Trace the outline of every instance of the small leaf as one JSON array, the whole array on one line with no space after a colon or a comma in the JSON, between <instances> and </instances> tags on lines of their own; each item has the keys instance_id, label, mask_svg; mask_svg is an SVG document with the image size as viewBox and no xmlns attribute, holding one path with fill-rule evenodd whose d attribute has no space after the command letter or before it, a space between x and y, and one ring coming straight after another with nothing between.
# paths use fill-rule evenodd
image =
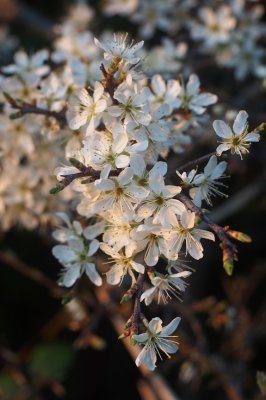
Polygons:
<instances>
[{"instance_id":1,"label":"small leaf","mask_svg":"<svg viewBox=\"0 0 266 400\"><path fill-rule=\"evenodd\" d=\"M256 377L256 381L258 386L260 390L262 395L265 396L266 394L266 375L264 371L257 371Z\"/></svg>"},{"instance_id":2,"label":"small leaf","mask_svg":"<svg viewBox=\"0 0 266 400\"><path fill-rule=\"evenodd\" d=\"M4 373L4 372L0 374L0 398L3 400L13 400L18 397L17 396L19 391L19 388L15 381L6 373Z\"/></svg>"},{"instance_id":3,"label":"small leaf","mask_svg":"<svg viewBox=\"0 0 266 400\"><path fill-rule=\"evenodd\" d=\"M224 227L224 230L228 235L234 239L244 243L250 243L252 242L252 238L248 235L242 232L233 230L230 229L229 226L225 226L227 227Z\"/></svg>"},{"instance_id":4,"label":"small leaf","mask_svg":"<svg viewBox=\"0 0 266 400\"><path fill-rule=\"evenodd\" d=\"M64 305L65 305L70 302L73 298L72 294L68 294L64 296L63 297L61 301L61 304Z\"/></svg>"},{"instance_id":5,"label":"small leaf","mask_svg":"<svg viewBox=\"0 0 266 400\"><path fill-rule=\"evenodd\" d=\"M260 124L254 131L260 133L264 132L266 129L266 122L264 122Z\"/></svg>"},{"instance_id":6,"label":"small leaf","mask_svg":"<svg viewBox=\"0 0 266 400\"><path fill-rule=\"evenodd\" d=\"M121 299L120 304L123 304L127 302L132 299L132 294L128 293L126 293Z\"/></svg>"},{"instance_id":7,"label":"small leaf","mask_svg":"<svg viewBox=\"0 0 266 400\"><path fill-rule=\"evenodd\" d=\"M86 170L86 166L83 163L76 159L72 157L70 159L69 157L69 162L75 167L82 172Z\"/></svg>"},{"instance_id":8,"label":"small leaf","mask_svg":"<svg viewBox=\"0 0 266 400\"><path fill-rule=\"evenodd\" d=\"M50 382L56 380L62 380L65 375L67 370L71 364L74 356L74 352L71 345L67 343L63 342L55 342L51 343L47 343L39 345L35 347L31 355L29 362L29 371L32 376L39 382Z\"/></svg>"},{"instance_id":9,"label":"small leaf","mask_svg":"<svg viewBox=\"0 0 266 400\"><path fill-rule=\"evenodd\" d=\"M19 118L23 116L24 115L20 112L15 112L17 113L13 113L9 115L9 118L12 120L18 119Z\"/></svg>"},{"instance_id":10,"label":"small leaf","mask_svg":"<svg viewBox=\"0 0 266 400\"><path fill-rule=\"evenodd\" d=\"M59 185L53 188L49 191L49 193L54 195L55 194L56 194L64 189L66 187L62 184Z\"/></svg>"},{"instance_id":11,"label":"small leaf","mask_svg":"<svg viewBox=\"0 0 266 400\"><path fill-rule=\"evenodd\" d=\"M223 267L228 275L231 276L233 272L234 267L234 263L232 259L230 258L224 258L223 261Z\"/></svg>"}]
</instances>

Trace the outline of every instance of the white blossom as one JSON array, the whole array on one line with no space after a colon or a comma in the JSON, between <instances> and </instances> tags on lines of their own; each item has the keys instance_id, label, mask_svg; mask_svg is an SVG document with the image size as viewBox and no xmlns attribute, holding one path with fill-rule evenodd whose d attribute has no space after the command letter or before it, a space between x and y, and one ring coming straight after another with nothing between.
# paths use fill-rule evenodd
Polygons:
<instances>
[{"instance_id":1,"label":"white blossom","mask_svg":"<svg viewBox=\"0 0 266 400\"><path fill-rule=\"evenodd\" d=\"M136 52L143 46L144 42L142 41L134 45L133 42L129 44L127 42L127 35L121 35L119 36L114 34L114 37L112 41L100 42L97 38L94 39L96 46L104 50L104 58L107 60L112 60L113 58L117 58L125 61L130 64L135 64L139 62L140 58L136 56Z\"/></svg>"},{"instance_id":2,"label":"white blossom","mask_svg":"<svg viewBox=\"0 0 266 400\"><path fill-rule=\"evenodd\" d=\"M127 85L123 83L118 88L115 92L114 97L118 102L119 104L108 107L108 112L111 116L115 117L119 117L126 124L131 121L147 126L152 118L146 110L147 101L150 95L150 90L146 87L140 91L137 85L134 86L133 89L127 87Z\"/></svg>"},{"instance_id":3,"label":"white blossom","mask_svg":"<svg viewBox=\"0 0 266 400\"><path fill-rule=\"evenodd\" d=\"M19 51L15 54L14 59L15 63L2 68L2 72L9 74L15 74L21 78L28 86L36 86L40 80L40 78L49 72L50 68L45 62L48 60L48 50L43 50L36 52L33 56L29 57L24 51Z\"/></svg>"},{"instance_id":4,"label":"white blossom","mask_svg":"<svg viewBox=\"0 0 266 400\"><path fill-rule=\"evenodd\" d=\"M172 221L171 242L171 247L173 255L177 258L178 254L181 250L185 242L186 249L186 254L189 253L193 258L197 260L203 257L203 248L200 242L202 238L215 241L214 233L196 228L195 227L195 212L185 211L181 216L179 220L176 218Z\"/></svg>"},{"instance_id":5,"label":"white blossom","mask_svg":"<svg viewBox=\"0 0 266 400\"><path fill-rule=\"evenodd\" d=\"M175 336L171 336L177 328L179 324L181 319L177 317L164 327L162 325L162 320L157 317L152 319L149 323L146 328L146 332L138 335L133 335L132 338L138 343L144 346L138 356L136 360L136 365L144 364L149 370L153 371L156 367L157 355L161 358L160 351L164 353L168 358L178 350L177 342L172 339L177 337Z\"/></svg>"},{"instance_id":6,"label":"white blossom","mask_svg":"<svg viewBox=\"0 0 266 400\"><path fill-rule=\"evenodd\" d=\"M221 155L224 151L231 150L231 153L239 155L242 159L242 155L243 155L248 153L251 142L258 142L260 138L259 134L255 132L248 132L248 122L247 124L248 115L246 111L242 110L237 115L233 124L232 130L224 121L220 120L214 120L213 127L217 135L223 139L223 142L216 148L217 155Z\"/></svg>"},{"instance_id":7,"label":"white blossom","mask_svg":"<svg viewBox=\"0 0 266 400\"><path fill-rule=\"evenodd\" d=\"M154 276L151 280L153 287L145 291L141 296L141 301L144 300L146 305L150 305L154 298L154 297L158 296L158 304L162 299L163 303L167 303L173 296L178 298L179 292L184 292L187 285L183 279L191 275L191 271L183 271L174 274Z\"/></svg>"},{"instance_id":8,"label":"white blossom","mask_svg":"<svg viewBox=\"0 0 266 400\"><path fill-rule=\"evenodd\" d=\"M105 243L101 243L100 247L103 252L111 256L111 262L115 263L106 274L108 283L114 285L120 284L122 282L125 275L129 274L132 280L132 285L135 283L136 279L133 271L144 274L146 268L141 264L134 261L134 255L131 250L126 249L125 253L122 251L115 251L112 247Z\"/></svg>"},{"instance_id":9,"label":"white blossom","mask_svg":"<svg viewBox=\"0 0 266 400\"><path fill-rule=\"evenodd\" d=\"M213 155L208 162L204 169L204 172L196 175L191 181L191 183L194 187L190 189L189 193L192 198L194 203L199 207L204 199L209 205L212 205L211 200L211 196L219 195L220 196L226 196L222 191L221 193L220 187L225 187L224 183L218 182L218 179L225 178L224 173L228 164L224 161L217 163L217 159L215 155Z\"/></svg>"},{"instance_id":10,"label":"white blossom","mask_svg":"<svg viewBox=\"0 0 266 400\"><path fill-rule=\"evenodd\" d=\"M199 115L204 113L206 111L206 107L217 102L217 96L213 94L205 92L200 93L200 82L198 76L194 74L190 75L190 76L186 86L181 87L180 93L179 93L178 97L182 102L182 107L189 110L194 112Z\"/></svg>"},{"instance_id":11,"label":"white blossom","mask_svg":"<svg viewBox=\"0 0 266 400\"><path fill-rule=\"evenodd\" d=\"M102 279L96 270L94 259L92 256L95 254L99 247L99 243L97 240L93 240L90 244L88 248L85 246L83 241L78 239L70 239L67 245L57 245L52 249L53 254L65 268L61 271L60 284L67 287L71 287L81 276L84 272L96 286L100 286L102 283Z\"/></svg>"},{"instance_id":12,"label":"white blossom","mask_svg":"<svg viewBox=\"0 0 266 400\"><path fill-rule=\"evenodd\" d=\"M104 89L100 82L96 82L94 92L92 98L86 89L81 89L76 92L75 96L72 97L69 104L69 108L67 114L68 123L70 128L74 130L78 129L86 124L86 133L89 134L98 126L101 120L103 111L107 108L107 102L105 98L103 98Z\"/></svg>"}]
</instances>

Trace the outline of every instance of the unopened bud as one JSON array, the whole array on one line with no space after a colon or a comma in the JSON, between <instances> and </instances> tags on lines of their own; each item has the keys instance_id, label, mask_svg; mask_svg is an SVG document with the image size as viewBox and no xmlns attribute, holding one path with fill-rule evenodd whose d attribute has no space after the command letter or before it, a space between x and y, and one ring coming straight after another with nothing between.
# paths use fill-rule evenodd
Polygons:
<instances>
[{"instance_id":1,"label":"unopened bud","mask_svg":"<svg viewBox=\"0 0 266 400\"><path fill-rule=\"evenodd\" d=\"M72 157L70 159L69 157L69 162L75 167L79 170L83 172L86 168L86 166L78 160Z\"/></svg>"},{"instance_id":2,"label":"unopened bud","mask_svg":"<svg viewBox=\"0 0 266 400\"><path fill-rule=\"evenodd\" d=\"M123 304L127 302L132 299L132 294L128 293L126 293L126 295L125 293L121 299L120 304Z\"/></svg>"},{"instance_id":3,"label":"unopened bud","mask_svg":"<svg viewBox=\"0 0 266 400\"><path fill-rule=\"evenodd\" d=\"M229 228L227 225L224 229L227 234L234 239L244 243L248 243L252 242L252 240L250 236L242 232L237 231L229 229Z\"/></svg>"}]
</instances>

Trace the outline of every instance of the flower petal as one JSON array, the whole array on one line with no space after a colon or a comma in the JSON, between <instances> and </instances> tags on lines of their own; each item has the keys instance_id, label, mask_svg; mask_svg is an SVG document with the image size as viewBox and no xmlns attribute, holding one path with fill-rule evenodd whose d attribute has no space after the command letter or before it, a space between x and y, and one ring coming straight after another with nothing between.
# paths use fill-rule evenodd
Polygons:
<instances>
[{"instance_id":1,"label":"flower petal","mask_svg":"<svg viewBox=\"0 0 266 400\"><path fill-rule=\"evenodd\" d=\"M242 110L237 114L233 126L233 130L236 135L241 135L244 131L245 130L247 125L247 121L248 115L246 111Z\"/></svg>"},{"instance_id":2,"label":"flower petal","mask_svg":"<svg viewBox=\"0 0 266 400\"><path fill-rule=\"evenodd\" d=\"M215 120L213 123L213 127L215 131L218 136L227 139L231 139L233 135L231 128L223 121L221 120Z\"/></svg>"}]
</instances>

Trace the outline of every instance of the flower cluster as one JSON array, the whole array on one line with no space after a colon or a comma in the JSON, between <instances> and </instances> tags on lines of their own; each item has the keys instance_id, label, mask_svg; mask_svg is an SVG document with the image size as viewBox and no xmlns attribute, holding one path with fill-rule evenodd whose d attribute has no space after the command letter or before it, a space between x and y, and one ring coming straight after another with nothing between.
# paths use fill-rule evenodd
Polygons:
<instances>
[{"instance_id":1,"label":"flower cluster","mask_svg":"<svg viewBox=\"0 0 266 400\"><path fill-rule=\"evenodd\" d=\"M215 241L215 232L221 242L224 260L230 267L236 255L235 246L230 244L225 229L213 225L201 210L202 204L211 206L213 196L226 196L224 182L227 162L218 159L227 150L242 157L248 152L251 143L259 141L259 130L248 131L247 111L239 111L231 129L223 120L215 120L213 124L214 132L222 139L215 152L208 156L204 167L173 169L167 162L168 155L184 153L199 141L208 123L210 108L219 98L204 88L190 65L183 69L183 60L188 49L185 43L177 43L167 38L147 52L143 41L130 41L127 34L116 34L112 36L106 31L97 39L86 27L93 17L93 10L80 3L57 29L57 37L52 51L41 50L30 56L22 50L15 53L14 62L1 68L0 85L6 99L0 116L1 138L0 215L4 231L18 222L30 229L59 217L65 224L54 231L53 238L60 243L53 247L53 254L63 266L59 281L60 285L70 288L84 275L97 287L106 282L124 289L122 300L135 298L134 311L127 325L127 331L133 342L144 346L136 360L138 366L142 363L151 370L155 369L157 357L163 353L168 356L176 352L179 348L172 336L181 319L177 317L166 327L158 316L149 322L140 310L143 303L148 306L155 300L165 303L181 296L188 286L186 280L192 273L185 261L203 258L205 240ZM131 15L132 21L138 24L142 37L149 39L157 28L172 35L182 28L190 30L192 39L203 41L203 51L215 53L217 49L232 49L237 41L237 25L255 42L259 36L256 29L259 12L248 23L244 6L223 5L215 12L208 7L200 8L199 19L188 24L184 17L192 11L193 1L170 0L166 3L143 1L106 2L104 11L107 16L116 13ZM104 272L97 260L98 250L108 258ZM59 183L52 192L59 192L60 200L48 194L55 181L54 173ZM68 209L79 214L72 223L68 216ZM207 227L200 226L201 218L207 223Z\"/></svg>"},{"instance_id":2,"label":"flower cluster","mask_svg":"<svg viewBox=\"0 0 266 400\"><path fill-rule=\"evenodd\" d=\"M54 254L64 266L61 275L61 282L69 287L84 271L97 286L100 282L100 276L90 258L96 249L95 240L100 241L99 247L108 257L106 280L111 285L130 286L128 290L133 291L141 278L149 277L150 287L142 291L137 301L150 305L154 299L165 302L174 297L180 298L181 293L185 291L187 284L184 280L192 273L180 261L180 257L198 260L204 256L203 240L215 240L214 233L199 227L199 220L193 208L188 207L182 196L188 188L192 200L198 208L204 200L211 206L211 196L222 195L220 187L227 165L225 161L219 162L214 154L200 174L194 169L189 174L177 172L175 178L181 180L181 185L169 182L167 163L158 159L174 149L179 139L179 123L186 132L200 116L206 112L206 108L217 101L217 96L200 90L200 80L195 74L191 74L187 82L175 79L166 80L158 73L150 79L140 80L134 66L141 61L137 53L143 45L143 41L132 45L125 37L114 36L113 41L102 42L95 39L96 45L103 50L107 63L102 66L102 80L95 82L94 87L78 89L69 100L67 118L70 129L84 128L85 136L71 166L58 167L55 171L60 182L88 171L88 179L75 179L71 185L73 191L78 193L77 212L90 222L82 233L86 238L93 241L88 248L79 240L73 239L71 233L67 245L54 246ZM135 321L131 321L132 340L145 345L136 361L137 365L143 363L153 371L159 350L168 355L174 353L178 347L166 338L177 328L179 318L175 318L169 326L163 328L160 318L154 318L150 323L143 322L146 333L135 334ZM242 111L237 118L234 131L247 141L253 138L244 132L243 112L246 118L247 114ZM217 133L216 126L221 126L221 121L214 121L214 127ZM176 272L172 273L173 263L176 263ZM243 151L242 146L237 153L241 155ZM221 153L219 144L217 154ZM82 235L80 226L78 235Z\"/></svg>"}]
</instances>

